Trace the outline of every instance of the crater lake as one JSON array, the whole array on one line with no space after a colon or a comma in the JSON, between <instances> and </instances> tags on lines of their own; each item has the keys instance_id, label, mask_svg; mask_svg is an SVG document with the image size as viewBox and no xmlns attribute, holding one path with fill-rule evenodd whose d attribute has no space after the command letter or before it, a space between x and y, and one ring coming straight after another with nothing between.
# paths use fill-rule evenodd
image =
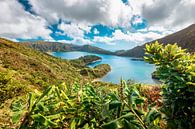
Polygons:
<instances>
[{"instance_id":1,"label":"crater lake","mask_svg":"<svg viewBox=\"0 0 195 129\"><path fill-rule=\"evenodd\" d=\"M152 79L151 73L155 71L155 66L151 64L145 62L141 60L134 60L134 58L126 57L122 57L113 55L97 54L85 52L75 51L71 52L51 52L50 54L56 57L58 57L64 59L69 59L67 60L74 59L79 58L79 57L87 55L95 55L100 57L103 59L100 61L98 61L92 64L88 65L89 67L93 67L99 64L109 64L111 67L111 71L106 75L100 79L99 80L106 82L111 82L117 84L119 83L121 78L122 78L125 80L126 80L130 79L140 83L153 84L155 84L159 82L154 79Z\"/></svg>"}]
</instances>

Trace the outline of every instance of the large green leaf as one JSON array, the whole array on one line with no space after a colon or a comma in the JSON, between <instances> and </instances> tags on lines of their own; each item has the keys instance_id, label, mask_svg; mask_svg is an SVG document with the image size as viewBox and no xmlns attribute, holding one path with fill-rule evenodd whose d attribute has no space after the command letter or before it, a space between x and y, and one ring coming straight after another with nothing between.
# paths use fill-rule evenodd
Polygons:
<instances>
[{"instance_id":1,"label":"large green leaf","mask_svg":"<svg viewBox=\"0 0 195 129\"><path fill-rule=\"evenodd\" d=\"M119 101L116 100L109 103L109 110L115 109L121 107L122 103Z\"/></svg>"},{"instance_id":2,"label":"large green leaf","mask_svg":"<svg viewBox=\"0 0 195 129\"><path fill-rule=\"evenodd\" d=\"M21 117L24 113L24 111L20 111L13 113L12 118L12 120L13 123L18 123L20 121Z\"/></svg>"},{"instance_id":3,"label":"large green leaf","mask_svg":"<svg viewBox=\"0 0 195 129\"><path fill-rule=\"evenodd\" d=\"M102 127L101 125L102 129L117 129L118 127L118 120L114 120L112 121L111 121L102 125Z\"/></svg>"}]
</instances>

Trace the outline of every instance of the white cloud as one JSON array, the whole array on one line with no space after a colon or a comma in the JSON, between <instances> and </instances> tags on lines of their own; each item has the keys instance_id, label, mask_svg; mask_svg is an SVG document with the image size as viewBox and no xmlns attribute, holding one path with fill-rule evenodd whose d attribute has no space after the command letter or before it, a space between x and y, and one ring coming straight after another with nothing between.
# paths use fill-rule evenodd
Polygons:
<instances>
[{"instance_id":1,"label":"white cloud","mask_svg":"<svg viewBox=\"0 0 195 129\"><path fill-rule=\"evenodd\" d=\"M55 42L67 43L72 44L82 45L89 44L93 44L93 42L87 39L79 38L71 40L58 40L56 41L55 39ZM50 42L52 41L50 40L49 40Z\"/></svg>"},{"instance_id":2,"label":"white cloud","mask_svg":"<svg viewBox=\"0 0 195 129\"><path fill-rule=\"evenodd\" d=\"M190 25L191 24L195 23L195 1L193 0L167 0L169 1L161 0L131 0L129 3L129 4L133 9L134 13L141 15L149 21L149 25L152 26L162 26L168 29L170 29L170 28L176 31L180 29L182 29Z\"/></svg>"},{"instance_id":3,"label":"white cloud","mask_svg":"<svg viewBox=\"0 0 195 129\"><path fill-rule=\"evenodd\" d=\"M131 10L131 8L123 3L122 0L56 0L58 1L50 0L29 0L31 4L33 7L33 9L36 13L50 21L51 23L56 22L60 19L78 23L82 23L81 22L89 24L101 24L111 26L115 26L119 25L122 26L127 25L132 15Z\"/></svg>"},{"instance_id":4,"label":"white cloud","mask_svg":"<svg viewBox=\"0 0 195 129\"><path fill-rule=\"evenodd\" d=\"M142 17L135 17L135 18L132 22L132 24L137 25L138 24L142 24L143 22L143 21Z\"/></svg>"},{"instance_id":5,"label":"white cloud","mask_svg":"<svg viewBox=\"0 0 195 129\"><path fill-rule=\"evenodd\" d=\"M93 41L99 43L101 43L112 44L113 40L114 42L113 38L105 36L101 37L102 36L94 36L94 37Z\"/></svg>"},{"instance_id":6,"label":"white cloud","mask_svg":"<svg viewBox=\"0 0 195 129\"><path fill-rule=\"evenodd\" d=\"M136 43L137 45L141 45L145 43L162 37L164 35L160 34L159 34L155 32L149 32L145 33L141 32L136 32L134 33L130 32L124 33L120 30L115 30L115 31L112 36L113 37L105 37L95 36L93 41L96 42L111 44L113 44L119 41L132 43Z\"/></svg>"},{"instance_id":7,"label":"white cloud","mask_svg":"<svg viewBox=\"0 0 195 129\"><path fill-rule=\"evenodd\" d=\"M0 36L12 39L19 38L26 38L24 39L31 38L41 37L47 39L51 38L49 36L49 34L52 32L48 29L47 28L47 21L42 18L38 16L34 16L24 10L21 4L14 0L1 0L0 3L1 6L0 13Z\"/></svg>"},{"instance_id":8,"label":"white cloud","mask_svg":"<svg viewBox=\"0 0 195 129\"><path fill-rule=\"evenodd\" d=\"M52 40L50 36L51 30L47 28L48 24L58 23L61 18L62 22L57 28L64 31L56 33L62 36L66 34L74 39L72 41L66 40L61 40L64 42L73 43L88 44L92 43L99 42L110 44L114 44L122 42L133 42L139 45L144 43L167 35L183 28L195 22L195 0L171 0L167 1L163 0L129 0L129 2L126 6L121 0L53 0L29 0L29 2L32 6L32 10L38 15L33 15L23 9L22 5L15 0L0 0L1 9L0 10L0 36L5 37L12 39L21 38L32 38L41 37L48 40ZM111 37L106 37L95 36L94 40L85 38L85 33L89 33L91 31L91 27L96 24L102 24L106 26L110 26L116 28L122 28L126 31L125 33L118 29L113 33ZM133 15L141 15L149 22L149 26L146 28L138 30L135 32L131 32L130 24L129 22ZM142 17L138 17L132 24L142 24ZM94 29L93 34L98 35L100 30ZM71 24L66 24L67 20Z\"/></svg>"},{"instance_id":9,"label":"white cloud","mask_svg":"<svg viewBox=\"0 0 195 129\"><path fill-rule=\"evenodd\" d=\"M152 26L148 27L145 31L146 32L150 31L154 32L158 32L161 33L162 36L166 36L172 33L175 33L173 32L177 30L172 31L174 30L167 28L166 28L162 26Z\"/></svg>"},{"instance_id":10,"label":"white cloud","mask_svg":"<svg viewBox=\"0 0 195 129\"><path fill-rule=\"evenodd\" d=\"M63 31L64 31L64 34L66 34L70 37L74 38L79 37L83 37L84 36L84 32L81 28L80 29L78 25L73 23L69 24L67 24L63 23L59 25L58 28Z\"/></svg>"},{"instance_id":11,"label":"white cloud","mask_svg":"<svg viewBox=\"0 0 195 129\"><path fill-rule=\"evenodd\" d=\"M91 28L90 26L87 26L83 24L79 24L71 23L72 24L61 23L58 27L58 29L62 30L64 32L59 34L62 35L67 35L72 38L74 39L72 40L64 40L62 41L68 43L81 44L91 44L92 42L90 40L86 39L84 39L84 34L90 32Z\"/></svg>"},{"instance_id":12,"label":"white cloud","mask_svg":"<svg viewBox=\"0 0 195 129\"><path fill-rule=\"evenodd\" d=\"M74 38L81 37L79 38L84 37L84 33L89 33L91 29L91 27L83 24L78 24L72 23L68 24L64 23L62 23L58 25L58 29L59 29L65 32L62 34L66 34L70 37Z\"/></svg>"},{"instance_id":13,"label":"white cloud","mask_svg":"<svg viewBox=\"0 0 195 129\"><path fill-rule=\"evenodd\" d=\"M133 14L137 15L135 14L141 14L142 12L142 10L143 6L147 5L151 5L152 4L154 0L129 0L129 6L132 8Z\"/></svg>"},{"instance_id":14,"label":"white cloud","mask_svg":"<svg viewBox=\"0 0 195 129\"><path fill-rule=\"evenodd\" d=\"M81 45L86 44L93 44L93 41L91 41L88 39L81 38L77 38L73 40L73 43Z\"/></svg>"},{"instance_id":15,"label":"white cloud","mask_svg":"<svg viewBox=\"0 0 195 129\"><path fill-rule=\"evenodd\" d=\"M100 33L97 29L96 27L94 30L94 34L96 35Z\"/></svg>"}]
</instances>

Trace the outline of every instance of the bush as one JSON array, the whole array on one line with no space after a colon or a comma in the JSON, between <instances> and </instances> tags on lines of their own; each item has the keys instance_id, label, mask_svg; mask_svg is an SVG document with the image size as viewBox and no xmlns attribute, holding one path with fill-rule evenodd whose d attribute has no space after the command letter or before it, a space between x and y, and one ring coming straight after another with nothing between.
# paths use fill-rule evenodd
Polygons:
<instances>
[{"instance_id":1,"label":"bush","mask_svg":"<svg viewBox=\"0 0 195 129\"><path fill-rule=\"evenodd\" d=\"M145 61L155 64L157 66L155 74L165 83L165 85L162 90L163 96L163 101L164 99L162 110L165 114L166 116L167 124L168 128L174 129L178 128L179 129L187 128L185 129L194 129L195 127L195 54L191 54L186 52L186 50L182 50L181 48L176 45L178 44L171 45L169 44L165 46L163 46L157 42L155 42L155 43L147 45L146 46L146 54Z\"/></svg>"},{"instance_id":2,"label":"bush","mask_svg":"<svg viewBox=\"0 0 195 129\"><path fill-rule=\"evenodd\" d=\"M91 85L80 86L76 84L68 88L66 85L52 86L45 90L41 95L29 94L28 103L18 100L12 104L11 108L13 112L12 121L20 128L59 128L82 129L82 128L89 129L94 129L98 128L109 129L119 129L117 128L125 129L129 128L138 129L158 129L161 116L159 112L154 108L149 106L145 110L144 105L144 99L139 93L136 87L136 84L128 86L123 81L119 88L117 93L111 91L103 92L101 88L94 89Z\"/></svg>"},{"instance_id":3,"label":"bush","mask_svg":"<svg viewBox=\"0 0 195 129\"><path fill-rule=\"evenodd\" d=\"M15 73L14 71L10 70L9 70L5 72L0 72L0 106L5 100L10 99L17 96L21 95L22 93L26 93L27 89L25 87L21 85L20 81L19 81L14 78L13 77Z\"/></svg>"}]
</instances>

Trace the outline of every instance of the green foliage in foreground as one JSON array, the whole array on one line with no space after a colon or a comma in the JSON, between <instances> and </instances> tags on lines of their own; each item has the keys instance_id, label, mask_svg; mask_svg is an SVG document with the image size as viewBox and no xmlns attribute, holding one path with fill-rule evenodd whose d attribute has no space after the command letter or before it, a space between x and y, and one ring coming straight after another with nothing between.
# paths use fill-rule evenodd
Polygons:
<instances>
[{"instance_id":1,"label":"green foliage in foreground","mask_svg":"<svg viewBox=\"0 0 195 129\"><path fill-rule=\"evenodd\" d=\"M168 123L168 128L175 129L177 128L182 129L194 129L195 127L195 55L187 53L186 51L177 46L177 44L171 45L170 44L164 47L157 42L156 43L148 45L146 45L146 51L147 57L145 57L145 60L150 63L157 65L157 70L155 74L166 84L163 88L162 93L163 91L163 96L164 100L162 110L165 114L167 118L166 119Z\"/></svg>"},{"instance_id":2,"label":"green foliage in foreground","mask_svg":"<svg viewBox=\"0 0 195 129\"><path fill-rule=\"evenodd\" d=\"M64 85L56 86L52 86L45 90L41 95L29 94L28 103L22 100L18 100L13 103L11 107L13 112L12 120L17 126L17 128L25 129L28 128L46 129L47 128L64 128L77 129L81 128L90 129L100 128L107 129L127 129L131 128L136 129L155 129L159 128L159 124L161 117L160 113L153 107L148 106L144 106L144 98L140 94L136 87L136 84L132 85L128 85L123 81L117 92L109 91L111 92L106 91L106 92L101 89L96 88L96 89L89 85L81 86L76 84L71 87L73 88L67 87Z\"/></svg>"},{"instance_id":3,"label":"green foliage in foreground","mask_svg":"<svg viewBox=\"0 0 195 129\"><path fill-rule=\"evenodd\" d=\"M11 98L18 96L27 92L29 90L21 84L20 81L16 80L13 76L15 76L16 72L12 70L7 71L1 72L0 73L0 107L4 101Z\"/></svg>"}]
</instances>

